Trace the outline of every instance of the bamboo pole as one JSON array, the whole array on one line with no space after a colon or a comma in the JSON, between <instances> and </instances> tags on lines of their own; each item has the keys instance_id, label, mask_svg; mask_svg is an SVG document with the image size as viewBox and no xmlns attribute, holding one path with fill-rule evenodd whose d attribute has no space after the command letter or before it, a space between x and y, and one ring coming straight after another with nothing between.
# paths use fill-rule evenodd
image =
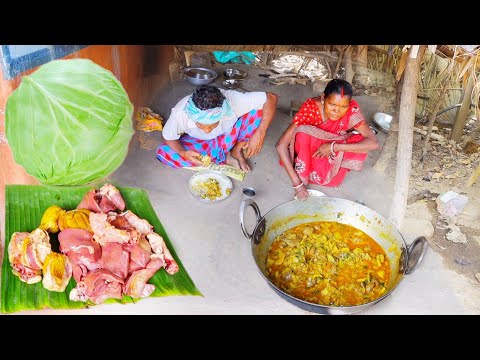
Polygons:
<instances>
[{"instance_id":1,"label":"bamboo pole","mask_svg":"<svg viewBox=\"0 0 480 360\"><path fill-rule=\"evenodd\" d=\"M348 46L348 45L344 47L342 46L338 46L338 53L339 51L338 61L335 68L334 72L332 74L334 79L335 78L336 78L341 65L344 53Z\"/></svg>"},{"instance_id":2,"label":"bamboo pole","mask_svg":"<svg viewBox=\"0 0 480 360\"><path fill-rule=\"evenodd\" d=\"M401 95L403 84L403 76L397 83L396 90L395 109L392 118L389 131L382 147L379 157L375 163L373 169L379 172L383 173L388 165L395 150L397 145L398 139L398 119L400 107L400 103Z\"/></svg>"},{"instance_id":3,"label":"bamboo pole","mask_svg":"<svg viewBox=\"0 0 480 360\"><path fill-rule=\"evenodd\" d=\"M326 58L325 61L324 61L328 72L327 77L328 79L332 79L333 78L332 76L332 72L331 67L328 60Z\"/></svg>"},{"instance_id":4,"label":"bamboo pole","mask_svg":"<svg viewBox=\"0 0 480 360\"><path fill-rule=\"evenodd\" d=\"M396 174L394 188L394 195L391 206L389 218L398 229L402 228L407 203L409 182L411 168L411 164L413 141L413 132L415 115L415 111L420 65L426 49L426 45L419 45L417 56L413 58L409 56L404 73L404 80L401 97L399 119L399 133L397 151L397 159ZM416 46L411 46L410 53L414 50Z\"/></svg>"},{"instance_id":5,"label":"bamboo pole","mask_svg":"<svg viewBox=\"0 0 480 360\"><path fill-rule=\"evenodd\" d=\"M440 107L440 105L444 100L445 95L447 90L448 81L448 76L446 76L444 82L443 87L434 108L432 113L430 114L429 119L428 125L427 134L425 137L422 148L420 158L420 162L423 163L424 158L426 154L426 148L432 132L433 125Z\"/></svg>"},{"instance_id":6,"label":"bamboo pole","mask_svg":"<svg viewBox=\"0 0 480 360\"><path fill-rule=\"evenodd\" d=\"M346 51L345 54L345 80L352 84L353 79L355 74L352 61L353 47L354 46L350 46Z\"/></svg>"},{"instance_id":7,"label":"bamboo pole","mask_svg":"<svg viewBox=\"0 0 480 360\"><path fill-rule=\"evenodd\" d=\"M356 68L367 68L368 56L368 45L357 45Z\"/></svg>"},{"instance_id":8,"label":"bamboo pole","mask_svg":"<svg viewBox=\"0 0 480 360\"><path fill-rule=\"evenodd\" d=\"M462 104L457 111L457 113L451 135L451 139L457 142L460 141L463 134L463 130L467 121L468 114L470 113L471 96L473 91L474 83L474 73L475 72L471 71L463 95L462 100Z\"/></svg>"},{"instance_id":9,"label":"bamboo pole","mask_svg":"<svg viewBox=\"0 0 480 360\"><path fill-rule=\"evenodd\" d=\"M406 53L402 53L402 55L400 59L396 75L396 80L399 81L399 80L403 74L404 70L405 70L405 66L408 59L408 53L404 52Z\"/></svg>"}]
</instances>

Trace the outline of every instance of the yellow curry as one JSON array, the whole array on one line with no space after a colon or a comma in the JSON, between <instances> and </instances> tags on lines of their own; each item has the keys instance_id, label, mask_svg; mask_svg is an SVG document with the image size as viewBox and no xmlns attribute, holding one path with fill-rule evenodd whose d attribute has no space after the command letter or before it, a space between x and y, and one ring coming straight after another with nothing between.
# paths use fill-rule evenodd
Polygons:
<instances>
[{"instance_id":1,"label":"yellow curry","mask_svg":"<svg viewBox=\"0 0 480 360\"><path fill-rule=\"evenodd\" d=\"M203 199L208 199L213 201L222 196L222 190L219 181L213 178L208 178L203 181L199 181L194 185L192 186L192 190L199 196Z\"/></svg>"},{"instance_id":2,"label":"yellow curry","mask_svg":"<svg viewBox=\"0 0 480 360\"><path fill-rule=\"evenodd\" d=\"M267 274L271 281L281 290L299 299L317 304L335 306L353 306L367 303L376 299L385 293L390 277L390 267L388 259L382 247L369 236L362 231L349 225L332 222L312 222L299 225L288 230L277 237L272 243L267 256L266 263Z\"/></svg>"}]
</instances>

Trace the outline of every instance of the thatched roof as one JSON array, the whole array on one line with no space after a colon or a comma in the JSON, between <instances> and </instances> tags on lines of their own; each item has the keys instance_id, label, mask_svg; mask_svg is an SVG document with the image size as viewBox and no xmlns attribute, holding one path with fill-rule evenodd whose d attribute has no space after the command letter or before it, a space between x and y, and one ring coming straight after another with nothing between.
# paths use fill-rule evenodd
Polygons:
<instances>
[{"instance_id":1,"label":"thatched roof","mask_svg":"<svg viewBox=\"0 0 480 360\"><path fill-rule=\"evenodd\" d=\"M255 51L283 52L288 51L329 51L335 49L335 45L257 45L240 45L175 45L179 50L188 51Z\"/></svg>"},{"instance_id":2,"label":"thatched roof","mask_svg":"<svg viewBox=\"0 0 480 360\"><path fill-rule=\"evenodd\" d=\"M180 50L187 51L268 51L272 52L295 51L303 50L304 51L330 51L335 50L345 45L308 45L304 44L298 45L261 45L257 44L253 45L241 45L237 44L231 45L199 45L179 45L175 46ZM461 56L473 52L478 49L480 45L436 45L436 49L445 56L452 57L454 56L456 50L456 55ZM371 49L382 52L387 52L387 50L383 48L387 46L369 45ZM389 45L393 47L397 45Z\"/></svg>"}]
</instances>

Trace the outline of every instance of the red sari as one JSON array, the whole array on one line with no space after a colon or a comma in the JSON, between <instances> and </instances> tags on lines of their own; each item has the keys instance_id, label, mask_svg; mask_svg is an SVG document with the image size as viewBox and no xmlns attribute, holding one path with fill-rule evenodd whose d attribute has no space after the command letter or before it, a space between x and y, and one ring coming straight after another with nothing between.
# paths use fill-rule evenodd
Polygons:
<instances>
[{"instance_id":1,"label":"red sari","mask_svg":"<svg viewBox=\"0 0 480 360\"><path fill-rule=\"evenodd\" d=\"M340 151L336 152L332 158L327 156L317 157L312 156L322 144L331 142L342 143L357 143L364 139L363 135L347 133L350 129L357 128L366 121L360 112L358 104L355 100L351 100L349 108L344 116L337 120L328 120L323 123L321 111L312 97L305 101L293 119L297 126L293 134L290 144L290 154L295 170L305 184L312 183L324 186L337 186L341 184L346 174L351 170L360 171L363 167L363 163L367 156L367 153L356 153Z\"/></svg>"}]
</instances>

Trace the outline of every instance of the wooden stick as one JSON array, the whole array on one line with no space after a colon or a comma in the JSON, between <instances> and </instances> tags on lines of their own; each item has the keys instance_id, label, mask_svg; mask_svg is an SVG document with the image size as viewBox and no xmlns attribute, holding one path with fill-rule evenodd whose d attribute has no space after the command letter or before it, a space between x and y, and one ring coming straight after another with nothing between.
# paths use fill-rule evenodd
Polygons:
<instances>
[{"instance_id":1,"label":"wooden stick","mask_svg":"<svg viewBox=\"0 0 480 360\"><path fill-rule=\"evenodd\" d=\"M440 195L439 193L433 193L429 191L431 190L425 189L423 190L422 190L418 193L409 197L407 201L407 205L409 205L417 201L422 200L425 198L434 197L436 197Z\"/></svg>"},{"instance_id":2,"label":"wooden stick","mask_svg":"<svg viewBox=\"0 0 480 360\"><path fill-rule=\"evenodd\" d=\"M335 78L336 78L342 62L343 56L345 51L349 45L348 45L344 47L341 46L337 48L339 48L339 56L337 64L335 70L332 75L334 79Z\"/></svg>"},{"instance_id":3,"label":"wooden stick","mask_svg":"<svg viewBox=\"0 0 480 360\"><path fill-rule=\"evenodd\" d=\"M328 71L327 78L330 79L332 78L332 71L329 63L327 59L325 59L325 64Z\"/></svg>"},{"instance_id":4,"label":"wooden stick","mask_svg":"<svg viewBox=\"0 0 480 360\"><path fill-rule=\"evenodd\" d=\"M434 139L439 141L443 141L448 142L448 138L447 140L444 136L438 134L432 133L431 133L430 137ZM413 130L415 132L420 133L420 134L425 136L427 135L427 131L414 127Z\"/></svg>"},{"instance_id":5,"label":"wooden stick","mask_svg":"<svg viewBox=\"0 0 480 360\"><path fill-rule=\"evenodd\" d=\"M293 73L284 73L280 74L275 74L268 76L272 79L276 79L286 77L294 77L298 76L297 74Z\"/></svg>"}]
</instances>

